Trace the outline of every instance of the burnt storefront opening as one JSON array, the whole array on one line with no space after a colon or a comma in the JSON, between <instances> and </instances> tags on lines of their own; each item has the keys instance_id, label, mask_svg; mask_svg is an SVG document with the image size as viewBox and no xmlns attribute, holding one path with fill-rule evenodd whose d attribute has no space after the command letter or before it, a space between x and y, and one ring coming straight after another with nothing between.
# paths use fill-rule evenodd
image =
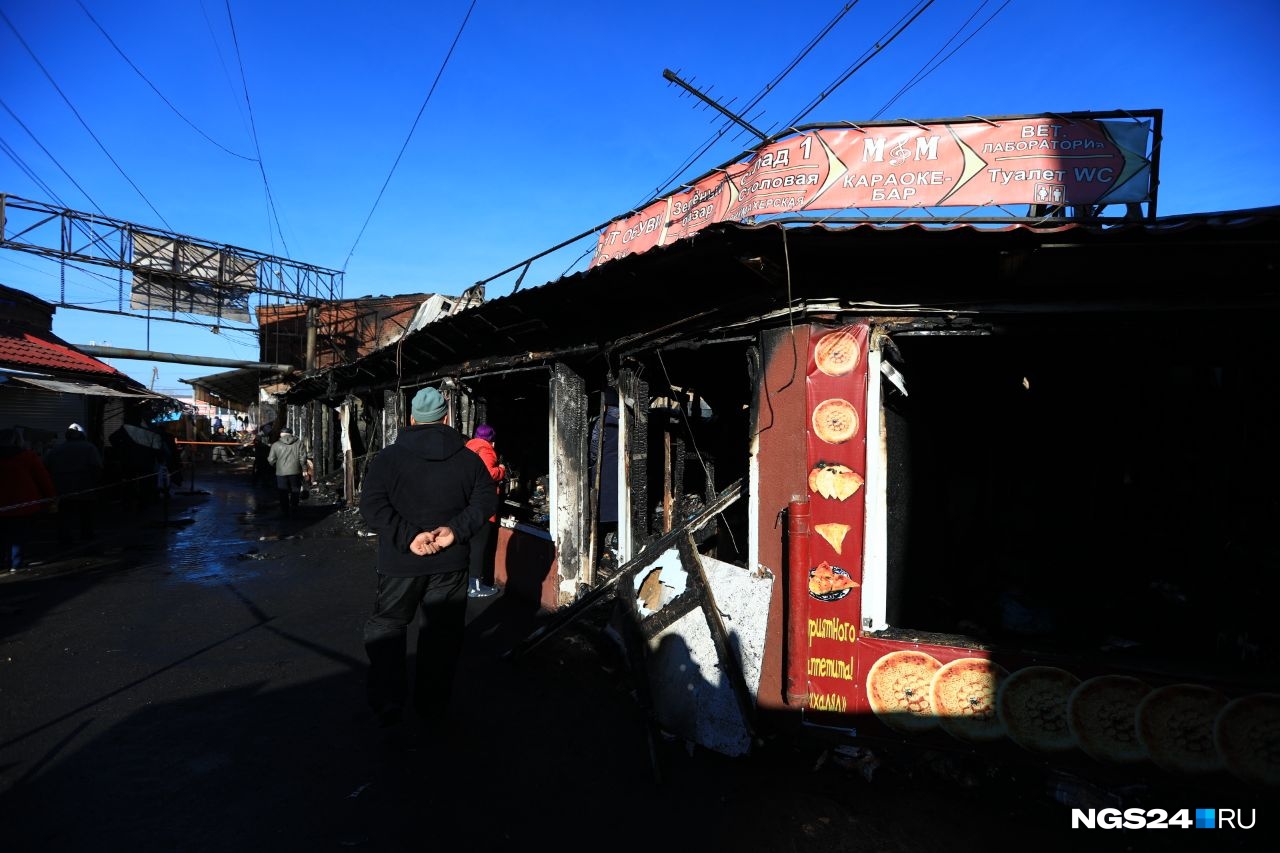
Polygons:
<instances>
[{"instance_id":1,"label":"burnt storefront opening","mask_svg":"<svg viewBox=\"0 0 1280 853\"><path fill-rule=\"evenodd\" d=\"M645 443L631 458L644 462L631 468L631 495L640 505L633 507L633 522L639 522L637 550L702 511L726 487L747 477L750 441L748 344L737 341L690 343L647 353L629 366L643 383L646 399L627 398L628 406L646 405L643 426L632 439ZM725 562L744 564L749 546L745 502L736 503L698 533L699 550Z\"/></svg>"},{"instance_id":2,"label":"burnt storefront opening","mask_svg":"<svg viewBox=\"0 0 1280 853\"><path fill-rule=\"evenodd\" d=\"M1280 450L1271 434L1280 406L1280 383L1274 359L1260 342L1223 339L1192 320L1076 318L1068 322L1029 321L982 336L892 335L909 396L884 382L888 475L888 623L897 628L962 635L1001 646L1083 653L1101 651L1139 661L1148 659L1247 668L1276 657L1275 633L1255 593L1261 570L1276 563L1277 546L1265 533L1276 516Z\"/></svg>"},{"instance_id":3,"label":"burnt storefront opening","mask_svg":"<svg viewBox=\"0 0 1280 853\"><path fill-rule=\"evenodd\" d=\"M474 435L475 427L482 423L488 423L495 431L494 447L500 462L506 466L508 476L502 485L502 499L498 515L547 528L549 515L548 496L549 397L548 370L540 369L469 378L460 384L465 392L458 428L469 438Z\"/></svg>"}]
</instances>

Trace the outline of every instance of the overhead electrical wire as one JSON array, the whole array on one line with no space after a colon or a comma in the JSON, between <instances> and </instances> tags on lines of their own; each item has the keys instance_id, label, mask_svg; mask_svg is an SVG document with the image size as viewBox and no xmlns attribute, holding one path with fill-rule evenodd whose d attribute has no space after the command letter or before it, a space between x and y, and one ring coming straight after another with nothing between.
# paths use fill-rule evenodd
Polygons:
<instances>
[{"instance_id":1,"label":"overhead electrical wire","mask_svg":"<svg viewBox=\"0 0 1280 853\"><path fill-rule=\"evenodd\" d=\"M108 215L43 144L30 128L19 118L1 97L0 105L31 138L67 178L104 217ZM6 141L5 147L8 154L30 178L48 194L50 198L64 208L70 208L35 171L19 157L16 151ZM81 223L77 223L76 227L91 242L101 244L101 240L93 234Z\"/></svg>"},{"instance_id":2,"label":"overhead electrical wire","mask_svg":"<svg viewBox=\"0 0 1280 853\"><path fill-rule=\"evenodd\" d=\"M208 141L223 151L235 157L251 162L256 162L254 158L233 151L220 143L199 127L176 107L170 100L138 67L124 52L87 8L81 0L76 0L78 5L107 41L133 70L156 94L170 109L177 116Z\"/></svg>"},{"instance_id":3,"label":"overhead electrical wire","mask_svg":"<svg viewBox=\"0 0 1280 853\"><path fill-rule=\"evenodd\" d=\"M199 4L206 27L209 33L214 52L217 57L230 93L233 95L233 101L240 116L243 125L246 131L249 125L245 111L238 98L234 97L236 88L219 40L204 0L200 0Z\"/></svg>"},{"instance_id":4,"label":"overhead electrical wire","mask_svg":"<svg viewBox=\"0 0 1280 853\"><path fill-rule=\"evenodd\" d=\"M983 0L961 27L939 49L903 87L870 118L874 121L879 118L900 98L944 64L998 16L1013 0L1007 0L980 25L944 57L935 63L934 61L964 30L987 4L990 0Z\"/></svg>"},{"instance_id":5,"label":"overhead electrical wire","mask_svg":"<svg viewBox=\"0 0 1280 853\"><path fill-rule=\"evenodd\" d=\"M256 127L256 123L235 25L229 0L225 0L225 5L240 73L244 97L249 116L251 132L257 156L257 162L264 186L270 211L286 257L290 256L286 238L280 225L278 213L268 179Z\"/></svg>"},{"instance_id":6,"label":"overhead electrical wire","mask_svg":"<svg viewBox=\"0 0 1280 853\"><path fill-rule=\"evenodd\" d=\"M921 16L936 0L924 0L909 18L894 31L879 40L860 58L798 114L785 125L789 127L799 124L819 105L873 58L885 49Z\"/></svg>"},{"instance_id":7,"label":"overhead electrical wire","mask_svg":"<svg viewBox=\"0 0 1280 853\"><path fill-rule=\"evenodd\" d=\"M108 216L102 208L62 165L52 153L48 150L34 133L13 111L4 100L0 97L0 105L31 138L36 144L94 207L102 216ZM66 207L66 204L54 196L58 203Z\"/></svg>"},{"instance_id":8,"label":"overhead electrical wire","mask_svg":"<svg viewBox=\"0 0 1280 853\"><path fill-rule=\"evenodd\" d=\"M84 196L93 206L96 210L104 216L109 216L96 201L75 179L62 165L54 155L43 144L35 134L1 98L0 104L19 126L23 128L31 138L67 178ZM64 208L70 208L46 182L42 180L32 167L25 163L15 150L4 141L0 139L0 144L5 152L33 182L39 186L51 199ZM219 323L215 324L203 323L194 320L194 316L184 312L175 311L170 313L174 315L173 319L178 322L185 322L197 325L212 326L216 328L220 328L225 331L229 331L228 327L221 324L227 322L221 318ZM10 20L6 16L5 21L14 32L28 52L45 73L59 93L63 94L61 90L48 72L40 62L31 49L22 38ZM118 286L117 282L109 279L104 275L95 271L81 267L73 263L64 261L64 266L70 269L76 270L110 283L113 287ZM90 18L99 28L108 40L134 69L145 79L147 79L119 49L89 12L81 3L81 7ZM90 242L101 243L101 239L93 234L80 223L76 223L76 227L81 231ZM155 208L143 194L144 199L160 219L165 222L166 226L173 230ZM60 299L58 304L73 308L78 306ZM257 334L251 329L245 329L243 330L236 330L246 334ZM169 103L153 84L152 87L162 99ZM63 97L68 102L68 106L72 108L73 112L76 112L74 107L64 94ZM118 312L123 316L137 316L137 315L125 312ZM178 314L179 315L193 319L183 320L177 319ZM102 143L94 136L95 141L102 147ZM178 112L172 104L168 104L174 111ZM195 127L192 123L179 113L179 115ZM85 125L92 137L94 133ZM237 154L236 156L251 160L253 158L247 158ZM0 10L0 17L4 13ZM216 145L216 141L209 139ZM104 148L104 152L111 156ZM116 163L117 169L121 168ZM235 155L235 152L227 152ZM147 84L151 85L149 79ZM77 118L81 118L77 113ZM198 132L200 128L195 128ZM284 239L282 234L280 239ZM111 162L115 163L114 158ZM84 124L83 118L81 121ZM148 322L150 318L148 315ZM124 176L128 179L127 175Z\"/></svg>"},{"instance_id":9,"label":"overhead electrical wire","mask_svg":"<svg viewBox=\"0 0 1280 853\"><path fill-rule=\"evenodd\" d=\"M0 136L0 148L30 180L42 189L47 195L61 206L66 207L65 203L60 199L56 193L21 157L4 138Z\"/></svg>"},{"instance_id":10,"label":"overhead electrical wire","mask_svg":"<svg viewBox=\"0 0 1280 853\"><path fill-rule=\"evenodd\" d=\"M744 108L742 112L748 112L761 102L778 85L782 82L861 0L854 0L845 5L802 49L775 77L760 90ZM676 170L660 183L649 198L660 197L672 189L679 177L733 127L731 120L727 122L678 166ZM567 275L570 270L596 249L592 245L566 267L560 277ZM589 231L569 241L566 245L592 235L594 231ZM514 265L518 267L535 260L536 256ZM637 202L636 208L645 203L647 198Z\"/></svg>"},{"instance_id":11,"label":"overhead electrical wire","mask_svg":"<svg viewBox=\"0 0 1280 853\"><path fill-rule=\"evenodd\" d=\"M1 9L0 16L11 30L39 68L101 150L152 211L170 231L174 230L141 189L125 171L90 127L26 41L13 23Z\"/></svg>"},{"instance_id":12,"label":"overhead electrical wire","mask_svg":"<svg viewBox=\"0 0 1280 853\"><path fill-rule=\"evenodd\" d=\"M904 15L899 20L896 30L892 28L857 60L843 72L840 77L829 86L812 101L796 116L787 123L786 127L795 127L820 104L859 70L894 41L909 27L933 4L934 0L924 0L915 10Z\"/></svg>"},{"instance_id":13,"label":"overhead electrical wire","mask_svg":"<svg viewBox=\"0 0 1280 853\"><path fill-rule=\"evenodd\" d=\"M467 12L421 106L378 194L342 266L342 273L346 271L348 265L394 173L439 82L463 33L476 4L476 0L472 0Z\"/></svg>"},{"instance_id":14,"label":"overhead electrical wire","mask_svg":"<svg viewBox=\"0 0 1280 853\"><path fill-rule=\"evenodd\" d=\"M835 27L861 0L854 0L848 3L829 21L821 29L784 68L751 99L740 112L747 113L753 109L785 79L826 37ZM655 189L651 198L662 196L672 188L674 183L685 170L700 158L735 125L727 120L718 131L682 163L673 174L666 179Z\"/></svg>"},{"instance_id":15,"label":"overhead electrical wire","mask_svg":"<svg viewBox=\"0 0 1280 853\"><path fill-rule=\"evenodd\" d=\"M86 287L102 287L92 279L98 279L110 285L117 292L111 293L112 298L104 300L84 300L80 302L68 302L60 295L54 302L61 307L92 312L146 320L149 347L151 312L144 318L133 312L113 311L88 307L92 305L101 304L119 299L118 282L95 270L84 267L63 259L61 267L82 273L88 277L81 283ZM75 108L10 20L0 10L0 15L26 49L33 59L85 128L116 167L139 193L157 216L171 230L169 224L114 159ZM244 329L226 326L226 318L217 318L217 322L206 322L195 319L195 314L173 310L169 318L159 318L165 322L174 322L211 328L217 333L227 335L227 345L234 345L231 337L233 333L244 336L238 339L243 341L246 337L256 339L256 332L253 328ZM67 178L104 217L108 215L86 190L81 186L31 130L1 98L0 105L31 138ZM70 208L58 195L15 150L4 140L0 137L0 149L38 186L54 201L63 208ZM76 223L75 227L82 232L90 242L101 243L101 238L93 234L81 223ZM45 274L52 278L55 274L17 263L11 259L5 259L34 272ZM240 343L239 346L248 346L251 344ZM111 41L104 30L103 35ZM163 100L163 95L156 90Z\"/></svg>"}]
</instances>

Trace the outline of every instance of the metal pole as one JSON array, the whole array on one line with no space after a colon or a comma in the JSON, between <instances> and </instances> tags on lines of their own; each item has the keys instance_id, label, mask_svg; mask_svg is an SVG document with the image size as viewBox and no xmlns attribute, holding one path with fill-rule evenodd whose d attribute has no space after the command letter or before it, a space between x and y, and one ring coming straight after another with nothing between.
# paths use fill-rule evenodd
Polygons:
<instances>
[{"instance_id":1,"label":"metal pole","mask_svg":"<svg viewBox=\"0 0 1280 853\"><path fill-rule=\"evenodd\" d=\"M76 348L86 354L98 357L145 360L183 364L255 369L285 373L293 371L295 366L284 364L278 364L214 357L189 355L97 345L76 344Z\"/></svg>"}]
</instances>

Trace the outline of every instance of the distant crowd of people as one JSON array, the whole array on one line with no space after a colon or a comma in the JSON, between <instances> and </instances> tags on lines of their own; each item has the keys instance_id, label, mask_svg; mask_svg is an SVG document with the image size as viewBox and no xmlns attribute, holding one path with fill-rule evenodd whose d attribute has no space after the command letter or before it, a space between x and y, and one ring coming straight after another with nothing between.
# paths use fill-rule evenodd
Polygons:
<instances>
[{"instance_id":1,"label":"distant crowd of people","mask_svg":"<svg viewBox=\"0 0 1280 853\"><path fill-rule=\"evenodd\" d=\"M52 517L59 545L88 542L96 538L96 509L107 490L133 511L145 510L183 481L183 468L189 457L171 433L145 423L142 411L126 411L123 424L108 436L103 449L90 440L84 428L76 422L69 425L58 442L38 442L33 445L19 428L0 428L0 571L16 571L27 562L26 552L38 519ZM274 475L282 510L287 513L298 506L305 464L300 443L285 429L277 433L271 423L251 432L244 418L216 416L211 423L212 440L229 442L212 446L214 461L233 461L232 442L254 440L254 483L260 484L262 470Z\"/></svg>"}]
</instances>

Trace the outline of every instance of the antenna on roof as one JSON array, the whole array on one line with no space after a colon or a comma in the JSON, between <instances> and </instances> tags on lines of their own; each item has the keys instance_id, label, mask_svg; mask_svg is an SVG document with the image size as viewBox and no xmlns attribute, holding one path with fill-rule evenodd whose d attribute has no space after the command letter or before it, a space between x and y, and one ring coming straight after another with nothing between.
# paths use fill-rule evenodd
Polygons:
<instances>
[{"instance_id":1,"label":"antenna on roof","mask_svg":"<svg viewBox=\"0 0 1280 853\"><path fill-rule=\"evenodd\" d=\"M734 122L759 137L761 141L767 140L768 136L753 126L740 116L731 111L724 105L704 94L682 79L669 69L664 69L663 77L670 82L677 84L688 92L720 112Z\"/></svg>"}]
</instances>

